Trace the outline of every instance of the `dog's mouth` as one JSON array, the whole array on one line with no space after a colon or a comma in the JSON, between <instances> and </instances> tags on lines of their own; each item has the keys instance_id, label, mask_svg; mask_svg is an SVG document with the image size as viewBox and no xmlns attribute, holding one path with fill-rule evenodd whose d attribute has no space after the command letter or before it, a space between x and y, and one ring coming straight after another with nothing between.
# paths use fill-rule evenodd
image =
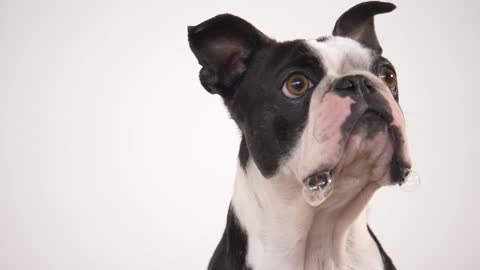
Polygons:
<instances>
[{"instance_id":1,"label":"dog's mouth","mask_svg":"<svg viewBox=\"0 0 480 270\"><path fill-rule=\"evenodd\" d=\"M371 109L367 109L359 118L346 135L344 148L338 163L330 168L323 168L311 174L303 180L304 189L303 194L306 201L313 206L318 206L332 194L337 177L343 173L346 158L345 156L351 154L347 148L353 136L361 137L361 140L375 140L374 136L383 136L383 139L390 145L391 156L384 156L391 159L379 167L385 166L385 173L390 175L390 184L398 184L402 185L406 180L411 170L411 166L409 162L403 158L402 154L404 151L402 148L406 147L404 140L402 131L392 123L394 123L393 116L387 112ZM362 158L362 154L358 157L355 157L353 163Z\"/></svg>"},{"instance_id":2,"label":"dog's mouth","mask_svg":"<svg viewBox=\"0 0 480 270\"><path fill-rule=\"evenodd\" d=\"M404 116L397 102L391 97L381 91L377 91L372 94L363 98L338 96L334 93L326 93L320 101L322 106L314 107L319 109L315 113L315 117L302 135L299 145L290 167L295 169L298 178L303 184L309 202L320 202L330 194L335 186L335 193L345 194L369 183L374 183L380 186L398 184L402 185L408 178L411 166L408 150Z\"/></svg>"},{"instance_id":3,"label":"dog's mouth","mask_svg":"<svg viewBox=\"0 0 480 270\"><path fill-rule=\"evenodd\" d=\"M395 125L392 113L384 109L368 107L362 115L357 120L350 131L347 136L347 142L351 136L359 132L363 132L364 139L367 140L379 133L384 132L391 144L392 144L393 152L391 156L390 167L390 176L392 184L400 184L404 183L411 169L410 161L401 154L406 151L402 148L407 147L405 141L405 135L400 128ZM334 173L336 168L335 166L332 173Z\"/></svg>"},{"instance_id":4,"label":"dog's mouth","mask_svg":"<svg viewBox=\"0 0 480 270\"><path fill-rule=\"evenodd\" d=\"M312 179L316 179L313 183L318 183L322 189L325 185L325 181L316 181L319 179L325 179L329 177L334 178L342 170L344 165L341 161L345 160L346 150L348 143L352 136L361 136L363 140L368 140L382 132L392 146L392 152L391 159L389 163L389 173L392 184L403 184L407 178L411 170L411 165L409 160L401 154L405 152L403 148L407 147L405 143L405 136L400 128L395 125L393 115L388 111L369 108L355 120L349 131L345 135L345 141L339 162L330 168L324 168L317 171L303 181L312 187Z\"/></svg>"}]
</instances>

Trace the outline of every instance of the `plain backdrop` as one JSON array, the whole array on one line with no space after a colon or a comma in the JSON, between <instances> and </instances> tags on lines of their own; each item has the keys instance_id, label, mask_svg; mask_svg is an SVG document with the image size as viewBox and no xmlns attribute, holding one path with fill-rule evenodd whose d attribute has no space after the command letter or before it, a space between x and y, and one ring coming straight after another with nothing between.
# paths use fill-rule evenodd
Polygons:
<instances>
[{"instance_id":1,"label":"plain backdrop","mask_svg":"<svg viewBox=\"0 0 480 270\"><path fill-rule=\"evenodd\" d=\"M219 97L208 94L198 82L199 65L187 46L187 25L195 25L217 14L227 12L243 17L275 39L314 38L330 33L338 16L359 1L179 1L0 1L0 270L151 269L204 269L223 231L236 168L239 132L228 116ZM396 1L397 11L376 17L377 32L386 56L393 62L399 74L400 98L407 121L412 157L423 182L418 191L407 193L395 187L380 190L371 202L370 224L399 269L479 269L478 245L480 241L479 202L479 79L478 68L480 49L478 1Z\"/></svg>"}]
</instances>

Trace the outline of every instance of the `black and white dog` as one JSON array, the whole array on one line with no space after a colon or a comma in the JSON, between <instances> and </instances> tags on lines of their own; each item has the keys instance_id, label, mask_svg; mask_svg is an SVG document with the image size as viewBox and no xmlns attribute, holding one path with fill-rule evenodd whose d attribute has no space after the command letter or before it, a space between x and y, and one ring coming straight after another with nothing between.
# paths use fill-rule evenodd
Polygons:
<instances>
[{"instance_id":1,"label":"black and white dog","mask_svg":"<svg viewBox=\"0 0 480 270\"><path fill-rule=\"evenodd\" d=\"M313 40L298 40L278 42L268 37L243 19L227 14L217 16L188 29L189 45L201 65L200 82L207 91L221 96L232 117L242 132L239 154L239 168L236 175L234 192L223 236L209 264L209 269L292 269L296 270L343 269L396 269L367 224L366 207L374 192L383 186L403 183L411 166L406 139L404 118L398 102L398 88L395 70L391 62L384 57L374 29L374 15L389 12L396 8L392 3L366 2L355 6L343 14L336 23L332 35ZM327 198L318 205L307 201L304 190L315 192L316 182L311 179L325 180L324 175L331 177L328 182L320 182L320 189L328 184L333 192L326 194Z\"/></svg>"}]
</instances>

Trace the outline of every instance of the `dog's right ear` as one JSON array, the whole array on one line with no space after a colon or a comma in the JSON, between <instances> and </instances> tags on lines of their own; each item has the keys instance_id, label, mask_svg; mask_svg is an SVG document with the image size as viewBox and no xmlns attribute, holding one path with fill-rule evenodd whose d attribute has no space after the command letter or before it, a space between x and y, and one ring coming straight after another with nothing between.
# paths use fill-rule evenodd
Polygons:
<instances>
[{"instance_id":1,"label":"dog's right ear","mask_svg":"<svg viewBox=\"0 0 480 270\"><path fill-rule=\"evenodd\" d=\"M357 41L367 47L378 53L380 56L382 53L382 49L376 35L374 23L374 16L378 14L387 13L393 11L396 7L393 3L374 1L369 1L358 4L346 11L337 21L334 28L333 33L334 36L338 36L347 37Z\"/></svg>"},{"instance_id":2,"label":"dog's right ear","mask_svg":"<svg viewBox=\"0 0 480 270\"><path fill-rule=\"evenodd\" d=\"M212 18L196 26L188 26L188 36L190 47L197 58L202 68L200 72L200 80L204 88L212 94L218 93L224 98L228 98L232 96L234 92L234 85L247 69L249 59L255 51L273 41L248 22L238 17L228 14L223 14Z\"/></svg>"}]
</instances>

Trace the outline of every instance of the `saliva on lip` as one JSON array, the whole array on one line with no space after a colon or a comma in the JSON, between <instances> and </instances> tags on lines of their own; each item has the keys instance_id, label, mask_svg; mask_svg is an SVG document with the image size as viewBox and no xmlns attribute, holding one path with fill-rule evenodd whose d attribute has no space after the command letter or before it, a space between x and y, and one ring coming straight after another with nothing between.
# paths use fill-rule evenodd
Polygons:
<instances>
[{"instance_id":1,"label":"saliva on lip","mask_svg":"<svg viewBox=\"0 0 480 270\"><path fill-rule=\"evenodd\" d=\"M403 169L403 174L405 175L405 179L400 183L400 188L404 191L409 192L414 191L419 187L421 182L418 173L413 170L409 169Z\"/></svg>"},{"instance_id":2,"label":"saliva on lip","mask_svg":"<svg viewBox=\"0 0 480 270\"><path fill-rule=\"evenodd\" d=\"M333 178L329 172L321 172L305 179L303 183L303 197L307 203L314 207L318 206L328 198L332 194L333 190Z\"/></svg>"},{"instance_id":3,"label":"saliva on lip","mask_svg":"<svg viewBox=\"0 0 480 270\"><path fill-rule=\"evenodd\" d=\"M321 172L305 179L303 183L303 197L307 203L314 207L318 206L326 200L333 192L334 180L330 173L331 172ZM411 192L417 189L421 183L419 175L413 170L409 169L402 169L405 176L404 180L401 182L400 187L403 191Z\"/></svg>"}]
</instances>

